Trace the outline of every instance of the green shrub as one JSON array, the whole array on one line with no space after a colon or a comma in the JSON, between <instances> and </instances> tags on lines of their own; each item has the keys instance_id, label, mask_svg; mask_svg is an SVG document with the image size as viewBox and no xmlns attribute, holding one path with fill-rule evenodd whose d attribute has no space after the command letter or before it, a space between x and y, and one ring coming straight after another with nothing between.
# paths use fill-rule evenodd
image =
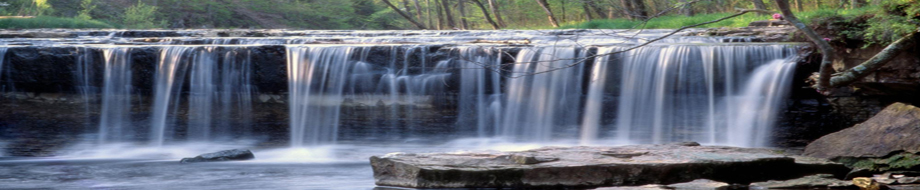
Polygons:
<instances>
[{"instance_id":1,"label":"green shrub","mask_svg":"<svg viewBox=\"0 0 920 190\"><path fill-rule=\"evenodd\" d=\"M51 17L45 16L40 16L32 18L10 18L0 19L0 28L7 29L20 29L43 28L116 28L109 24L94 20L84 20L72 18Z\"/></svg>"},{"instance_id":2,"label":"green shrub","mask_svg":"<svg viewBox=\"0 0 920 190\"><path fill-rule=\"evenodd\" d=\"M78 14L78 15L74 17L81 20L91 20L92 18L90 14L95 7L97 6L92 4L92 0L82 0L81 5L82 10L80 10Z\"/></svg>"},{"instance_id":3,"label":"green shrub","mask_svg":"<svg viewBox=\"0 0 920 190\"><path fill-rule=\"evenodd\" d=\"M124 17L124 25L130 28L141 29L157 28L165 25L165 22L157 22L156 20L157 6L147 5L140 1L138 3L126 9Z\"/></svg>"}]
</instances>

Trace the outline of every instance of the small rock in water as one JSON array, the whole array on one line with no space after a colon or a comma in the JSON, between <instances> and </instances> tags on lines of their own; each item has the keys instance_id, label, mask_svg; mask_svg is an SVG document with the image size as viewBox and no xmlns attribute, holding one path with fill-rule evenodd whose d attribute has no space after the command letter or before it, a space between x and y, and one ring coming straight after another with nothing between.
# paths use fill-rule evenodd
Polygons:
<instances>
[{"instance_id":1,"label":"small rock in water","mask_svg":"<svg viewBox=\"0 0 920 190\"><path fill-rule=\"evenodd\" d=\"M834 179L832 174L815 174L817 175L806 176L801 178L783 181L772 181L752 183L751 186L758 189L801 189L824 188L845 188L850 187L854 185L847 181L842 180ZM856 179L854 179L855 184Z\"/></svg>"},{"instance_id":2,"label":"small rock in water","mask_svg":"<svg viewBox=\"0 0 920 190\"><path fill-rule=\"evenodd\" d=\"M670 143L669 145L686 146L700 146L702 145L697 142L690 141L686 142L680 142Z\"/></svg>"},{"instance_id":3,"label":"small rock in water","mask_svg":"<svg viewBox=\"0 0 920 190\"><path fill-rule=\"evenodd\" d=\"M546 162L550 162L559 160L560 159L554 157L540 156L533 156L517 155L513 155L509 157L512 160L516 163L526 165L542 163Z\"/></svg>"},{"instance_id":4,"label":"small rock in water","mask_svg":"<svg viewBox=\"0 0 920 190\"><path fill-rule=\"evenodd\" d=\"M667 185L668 188L673 189L714 189L718 190L729 189L740 189L742 188L734 187L727 183L721 182L705 179L698 179L690 182Z\"/></svg>"},{"instance_id":5,"label":"small rock in water","mask_svg":"<svg viewBox=\"0 0 920 190\"><path fill-rule=\"evenodd\" d=\"M230 150L226 150L212 153L203 154L192 158L184 158L180 160L180 163L210 162L224 161L245 160L250 160L255 158L253 154L250 150L242 149L234 149Z\"/></svg>"}]
</instances>

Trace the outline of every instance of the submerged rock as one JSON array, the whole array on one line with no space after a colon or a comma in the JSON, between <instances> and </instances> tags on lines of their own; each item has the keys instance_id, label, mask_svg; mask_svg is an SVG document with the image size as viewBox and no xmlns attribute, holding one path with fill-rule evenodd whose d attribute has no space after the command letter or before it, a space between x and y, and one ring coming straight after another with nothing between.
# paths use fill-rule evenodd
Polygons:
<instances>
[{"instance_id":1,"label":"submerged rock","mask_svg":"<svg viewBox=\"0 0 920 190\"><path fill-rule=\"evenodd\" d=\"M740 187L735 187L730 184L706 179L700 179L689 182L667 185L668 188L673 189L700 189L698 190L707 189L717 190L736 189L743 189Z\"/></svg>"},{"instance_id":2,"label":"submerged rock","mask_svg":"<svg viewBox=\"0 0 920 190\"><path fill-rule=\"evenodd\" d=\"M883 157L895 152L904 152L915 153L920 152L920 138L915 138L920 136L920 108L910 105L902 103L894 103L866 121L849 128L824 136L816 140L807 146L804 155L809 156L824 158L857 157Z\"/></svg>"},{"instance_id":3,"label":"submerged rock","mask_svg":"<svg viewBox=\"0 0 920 190\"><path fill-rule=\"evenodd\" d=\"M751 186L754 189L803 189L826 188L832 188L836 189L847 188L855 188L852 182L838 179L834 178L834 175L828 174L817 174L796 179L781 181L771 181L752 183Z\"/></svg>"},{"instance_id":4,"label":"submerged rock","mask_svg":"<svg viewBox=\"0 0 920 190\"><path fill-rule=\"evenodd\" d=\"M240 149L234 149L230 150L226 150L212 153L203 154L192 158L184 158L180 160L180 163L210 162L225 161L229 161L250 160L255 158L253 154L250 150Z\"/></svg>"},{"instance_id":5,"label":"submerged rock","mask_svg":"<svg viewBox=\"0 0 920 190\"><path fill-rule=\"evenodd\" d=\"M804 176L809 174L829 172L843 177L849 169L837 164L829 164L825 162L799 162L794 158L779 154L775 150L711 146L683 146L673 145L635 145L615 147L548 147L518 152L494 152L406 154L398 153L370 157L377 185L419 188L557 188L563 187L582 188L613 186L637 186L649 184L672 184L692 181L696 179L709 179L722 182L743 184L774 179L789 179Z\"/></svg>"}]
</instances>

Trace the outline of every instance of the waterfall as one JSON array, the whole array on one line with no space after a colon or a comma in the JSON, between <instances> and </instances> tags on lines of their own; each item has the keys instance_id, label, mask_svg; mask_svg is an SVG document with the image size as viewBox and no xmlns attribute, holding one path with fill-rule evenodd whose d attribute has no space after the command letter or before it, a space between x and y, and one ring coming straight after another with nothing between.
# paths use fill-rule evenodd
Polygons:
<instances>
[{"instance_id":1,"label":"waterfall","mask_svg":"<svg viewBox=\"0 0 920 190\"><path fill-rule=\"evenodd\" d=\"M324 47L288 46L287 50L288 62L287 67L289 82L290 125L291 147L298 147L309 145L329 144L335 142L337 137L341 104L343 100L343 94L350 70L354 68L349 60L356 48L347 46L331 47Z\"/></svg>"},{"instance_id":2,"label":"waterfall","mask_svg":"<svg viewBox=\"0 0 920 190\"><path fill-rule=\"evenodd\" d=\"M170 134L172 128L185 127L185 141L209 141L233 137L233 129L251 125L252 94L253 90L250 83L252 73L248 50L244 47L225 49L212 46L168 46L160 50L159 64L157 64L152 108L150 137L152 146L162 146L166 139L179 134ZM188 88L187 96L183 96L184 87ZM234 118L240 118L240 122L230 122ZM179 123L180 119L188 123ZM240 133L246 133L246 131L236 131ZM186 113L183 119L181 113ZM182 105L187 105L184 110Z\"/></svg>"},{"instance_id":3,"label":"waterfall","mask_svg":"<svg viewBox=\"0 0 920 190\"><path fill-rule=\"evenodd\" d=\"M89 126L97 136L86 138L99 144L143 142L155 147L184 142L226 142L244 140L269 141L265 145L282 144L299 147L361 142L438 142L470 137L491 138L529 143L564 143L597 144L662 143L686 141L737 146L760 147L771 145L771 129L784 104L794 66L789 60L795 57L797 44L773 43L752 43L750 39L736 38L674 37L626 52L620 51L664 34L671 30L621 31L583 30L554 31L285 31L271 37L180 37L134 38L127 34L87 40L43 40L32 44L51 45L35 51L26 46L14 45L0 48L0 71L6 98L0 100L13 104L31 101L85 104L83 116L70 116ZM23 87L44 83L50 84L8 93L14 84ZM53 70L56 76L40 76Z\"/></svg>"},{"instance_id":4,"label":"waterfall","mask_svg":"<svg viewBox=\"0 0 920 190\"><path fill-rule=\"evenodd\" d=\"M129 52L131 48L102 48L105 61L103 75L102 103L99 124L98 144L103 144L111 142L119 142L129 140L133 131L131 119L132 82L131 61Z\"/></svg>"},{"instance_id":5,"label":"waterfall","mask_svg":"<svg viewBox=\"0 0 920 190\"><path fill-rule=\"evenodd\" d=\"M744 89L736 96L732 97L736 103L734 106L725 106L729 109L721 110L722 115L729 115L729 113L735 113L734 117L727 118L727 126L726 139L725 143L740 146L757 147L770 146L770 141L769 137L776 120L777 114L783 106L783 101L787 96L791 86L791 79L795 69L795 62L791 62L787 60L774 60L757 68L745 84Z\"/></svg>"},{"instance_id":6,"label":"waterfall","mask_svg":"<svg viewBox=\"0 0 920 190\"><path fill-rule=\"evenodd\" d=\"M576 129L579 113L577 108L581 106L580 100L582 92L581 77L584 71L583 58L587 52L586 50L572 47L536 47L522 50L516 58L511 74L523 77L509 79L501 119L501 124L498 128L499 136L514 137L526 141L547 141L551 139L554 128L558 126L568 126Z\"/></svg>"},{"instance_id":7,"label":"waterfall","mask_svg":"<svg viewBox=\"0 0 920 190\"><path fill-rule=\"evenodd\" d=\"M4 45L5 46L0 46L0 80L2 80L4 75L3 75L4 73L3 72L5 59L8 48L8 47ZM0 91L1 93L4 89L2 84L0 84Z\"/></svg>"},{"instance_id":8,"label":"waterfall","mask_svg":"<svg viewBox=\"0 0 920 190\"><path fill-rule=\"evenodd\" d=\"M190 51L196 49L192 46L172 46L161 50L159 62L157 68L154 91L154 100L151 118L151 132L150 134L151 144L155 146L162 146L167 136L167 128L174 125L172 119L167 115L176 112L179 99L177 97L181 91L181 86L183 82L188 62L182 61L183 57Z\"/></svg>"},{"instance_id":9,"label":"waterfall","mask_svg":"<svg viewBox=\"0 0 920 190\"><path fill-rule=\"evenodd\" d=\"M795 55L794 49L786 45L756 46L723 46L668 45L644 47L633 51L609 56L596 62L589 87L582 132L582 144L595 142L601 128L613 128L611 139L617 142L638 143L662 143L682 141L695 141L713 144L724 144L738 146L768 146L767 140L772 123L789 86L790 70L769 69L777 73L765 73L756 67L773 67L771 61L787 59ZM602 108L605 103L617 105L615 111ZM620 76L609 75L612 66L620 71ZM611 112L616 117L600 117ZM620 85L611 87L610 82L616 82ZM791 69L795 64L784 64ZM611 51L603 48L599 52Z\"/></svg>"}]
</instances>

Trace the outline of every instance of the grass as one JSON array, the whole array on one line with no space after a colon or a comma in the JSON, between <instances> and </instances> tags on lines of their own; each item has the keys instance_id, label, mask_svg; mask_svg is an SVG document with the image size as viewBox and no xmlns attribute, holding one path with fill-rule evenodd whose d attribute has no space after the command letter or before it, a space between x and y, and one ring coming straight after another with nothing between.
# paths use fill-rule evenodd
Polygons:
<instances>
[{"instance_id":1,"label":"grass","mask_svg":"<svg viewBox=\"0 0 920 190\"><path fill-rule=\"evenodd\" d=\"M0 19L0 28L5 29L22 29L45 28L68 28L72 29L89 28L115 28L114 26L100 21L92 20L83 20L71 18L54 17L44 16L40 16L32 18L6 18Z\"/></svg>"},{"instance_id":2,"label":"grass","mask_svg":"<svg viewBox=\"0 0 920 190\"><path fill-rule=\"evenodd\" d=\"M653 29L676 29L681 27L710 21L715 20L734 14L735 13L716 13L712 14L699 14L692 17L688 17L680 15L667 15L655 18L646 23L624 19L613 19L595 20L584 22L564 25L559 28L576 29L636 29L640 28ZM795 15L804 22L809 23L811 19L822 17L835 16L848 16L865 14L869 14L877 7L866 7L864 8L848 10L824 9L813 11L799 12ZM701 26L705 28L732 27L746 27L749 23L754 21L771 19L772 15L759 15L755 13L750 13L719 22Z\"/></svg>"}]
</instances>

